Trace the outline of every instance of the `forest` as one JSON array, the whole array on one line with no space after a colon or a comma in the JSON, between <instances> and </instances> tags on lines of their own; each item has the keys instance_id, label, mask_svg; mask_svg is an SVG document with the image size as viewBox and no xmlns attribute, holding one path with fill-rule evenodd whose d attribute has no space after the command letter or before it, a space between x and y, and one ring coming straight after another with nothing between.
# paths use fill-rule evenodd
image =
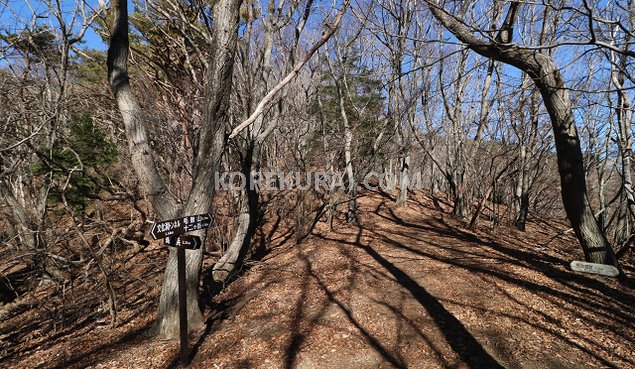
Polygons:
<instances>
[{"instance_id":1,"label":"forest","mask_svg":"<svg viewBox=\"0 0 635 369\"><path fill-rule=\"evenodd\" d=\"M624 368L635 367L635 205L632 100L635 96L635 3L630 0L42 0L0 0L0 368Z\"/></svg>"}]
</instances>

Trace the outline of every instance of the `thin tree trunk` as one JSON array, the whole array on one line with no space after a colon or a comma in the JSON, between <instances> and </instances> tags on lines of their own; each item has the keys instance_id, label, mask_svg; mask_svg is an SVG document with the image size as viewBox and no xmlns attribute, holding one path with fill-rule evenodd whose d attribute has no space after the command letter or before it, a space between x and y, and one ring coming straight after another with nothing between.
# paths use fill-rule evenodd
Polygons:
<instances>
[{"instance_id":1,"label":"thin tree trunk","mask_svg":"<svg viewBox=\"0 0 635 369\"><path fill-rule=\"evenodd\" d=\"M620 215L629 218L622 221L621 223L626 225L623 235L624 239L628 239L630 231L628 227L630 218L635 217L635 193L633 187L632 172L632 168L631 164L633 159L632 144L632 136L631 132L632 126L632 118L631 103L629 98L625 92L623 87L625 78L624 71L627 67L627 61L626 56L621 56L619 71L616 70L615 63L612 63L612 80L617 89L618 105L616 111L617 121L618 125L617 129L618 137L617 141L622 170L622 194L624 198L627 211L623 212L620 211Z\"/></svg>"},{"instance_id":2,"label":"thin tree trunk","mask_svg":"<svg viewBox=\"0 0 635 369\"><path fill-rule=\"evenodd\" d=\"M397 200L397 205L402 206L406 204L408 197L408 189L410 185L409 173L410 161L410 155L407 151L403 158L400 173L399 194Z\"/></svg>"},{"instance_id":3,"label":"thin tree trunk","mask_svg":"<svg viewBox=\"0 0 635 369\"><path fill-rule=\"evenodd\" d=\"M530 190L532 180L529 178L535 173L534 169L529 167L529 159L527 159L527 148L530 152L534 152L538 133L538 110L537 93L535 92L531 94L530 123L531 124L529 138L527 146L523 146L524 151L521 163L521 171L519 174L521 178L521 188L519 200L519 211L516 220L516 226L520 231L525 231L530 205Z\"/></svg>"},{"instance_id":4,"label":"thin tree trunk","mask_svg":"<svg viewBox=\"0 0 635 369\"><path fill-rule=\"evenodd\" d=\"M439 84L445 112L447 117L450 122L450 131L448 136L447 153L445 176L449 185L453 203L452 215L458 218L462 218L465 216L466 204L464 180L466 161L463 132L463 111L462 107L467 79L465 75L468 55L466 51L461 53L460 60L457 67L457 75L455 81L455 97L451 104L445 90L442 77L444 69L443 54L439 66Z\"/></svg>"},{"instance_id":5,"label":"thin tree trunk","mask_svg":"<svg viewBox=\"0 0 635 369\"><path fill-rule=\"evenodd\" d=\"M487 103L487 97L491 83L492 75L495 67L494 60L490 60L488 66L487 73L484 81L482 94L481 95L481 105L479 113L479 119L478 123L477 130L474 137L474 141L477 145L479 141L480 141L484 127L486 126L487 120L489 113L490 104ZM469 155L472 157L474 155Z\"/></svg>"},{"instance_id":6,"label":"thin tree trunk","mask_svg":"<svg viewBox=\"0 0 635 369\"><path fill-rule=\"evenodd\" d=\"M318 106L318 112L323 140L323 147L325 163L325 167L327 176L328 184L326 189L325 200L327 203L325 207L325 211L326 221L332 231L333 227L334 208L333 190L332 186L334 179L334 155L333 151L329 149L326 126L326 120L324 114L324 107L320 95L319 89L316 93Z\"/></svg>"},{"instance_id":7,"label":"thin tree trunk","mask_svg":"<svg viewBox=\"0 0 635 369\"><path fill-rule=\"evenodd\" d=\"M357 185L355 179L352 160L352 140L353 134L348 119L347 114L345 110L343 96L339 93L340 103L340 110L344 125L344 137L345 165L347 180L347 188L349 199L348 205L347 220L349 222L355 222L357 215L357 205L356 201L357 189Z\"/></svg>"},{"instance_id":8,"label":"thin tree trunk","mask_svg":"<svg viewBox=\"0 0 635 369\"><path fill-rule=\"evenodd\" d=\"M355 222L357 218L357 205L356 201L357 191L357 187L352 160L352 145L353 135L352 128L348 119L348 115L346 111L344 92L341 84L333 69L332 64L328 56L327 57L328 66L335 85L339 106L339 111L344 128L344 140L345 170L347 178L347 193L349 198L347 215L346 216L347 222ZM341 67L344 68L342 61L338 59ZM342 69L342 74L345 73Z\"/></svg>"},{"instance_id":9,"label":"thin tree trunk","mask_svg":"<svg viewBox=\"0 0 635 369\"><path fill-rule=\"evenodd\" d=\"M247 253L252 237L256 230L258 224L260 208L259 199L259 194L251 176L252 165L258 158L261 146L259 142L252 141L243 161L243 165L242 172L246 179L245 188L241 189L239 202L240 210L236 230L233 239L228 248L219 260L213 266L212 276L215 282L224 282L236 269L242 262Z\"/></svg>"},{"instance_id":10,"label":"thin tree trunk","mask_svg":"<svg viewBox=\"0 0 635 369\"><path fill-rule=\"evenodd\" d=\"M529 196L527 187L528 181L528 177L527 152L527 148L525 144L521 144L519 155L519 171L514 202L516 207L514 214L516 215L515 220L516 226L520 231L525 231L528 208L529 204L528 200Z\"/></svg>"}]
</instances>

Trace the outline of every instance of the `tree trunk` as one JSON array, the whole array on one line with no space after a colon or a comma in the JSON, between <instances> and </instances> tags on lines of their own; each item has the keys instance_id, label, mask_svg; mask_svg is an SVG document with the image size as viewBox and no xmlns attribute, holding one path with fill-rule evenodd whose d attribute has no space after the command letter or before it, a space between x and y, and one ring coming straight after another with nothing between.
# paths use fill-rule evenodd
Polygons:
<instances>
[{"instance_id":1,"label":"tree trunk","mask_svg":"<svg viewBox=\"0 0 635 369\"><path fill-rule=\"evenodd\" d=\"M356 184L352 160L352 146L353 134L348 117L348 115L346 111L344 93L342 86L331 65L330 59L327 59L332 78L333 78L336 89L339 106L339 111L344 128L344 141L345 169L347 180L347 193L349 198L346 218L347 222L355 222L357 218L357 204L356 200L357 192L357 182ZM342 68L344 67L342 61L338 60ZM342 75L346 72L342 71Z\"/></svg>"},{"instance_id":2,"label":"tree trunk","mask_svg":"<svg viewBox=\"0 0 635 369\"><path fill-rule=\"evenodd\" d=\"M192 187L182 213L186 215L210 212L215 192L214 183L214 174L218 169L225 138L225 128L228 122L229 97L232 84L232 75L237 38L237 30L241 0L218 0L213 7L214 19L212 33L213 37L210 47L213 51L207 72L205 84L205 102L202 124L199 134L199 145L194 155ZM170 219L180 213L176 199L167 190L157 170L148 141L148 137L142 121L139 106L129 84L127 65L129 43L128 32L128 13L126 0L119 0L110 7L114 14L114 26L109 48L107 61L110 85L124 120L133 169L141 181L141 186L160 219ZM151 331L165 337L175 337L179 332L177 263L176 249L170 248L159 306L159 318ZM198 286L203 253L202 249L186 251L187 299L189 329L193 330L202 327L204 320L198 304ZM204 240L206 231L193 232Z\"/></svg>"},{"instance_id":3,"label":"tree trunk","mask_svg":"<svg viewBox=\"0 0 635 369\"><path fill-rule=\"evenodd\" d=\"M168 191L156 167L149 143L147 131L141 119L141 111L136 98L130 86L127 66L129 49L128 22L128 2L123 0L118 0L112 3L111 10L114 15L114 26L110 41L107 62L109 81L111 88L124 122L130 155L130 161L140 181L141 186L145 194L152 205L159 218L167 219L175 216L177 211L177 201Z\"/></svg>"},{"instance_id":4,"label":"tree trunk","mask_svg":"<svg viewBox=\"0 0 635 369\"><path fill-rule=\"evenodd\" d=\"M356 201L357 191L357 185L354 174L352 160L352 131L347 119L345 121L345 140L344 144L346 167L345 167L347 179L347 189L349 198L347 215L346 218L348 222L355 222L357 217L357 205Z\"/></svg>"},{"instance_id":5,"label":"tree trunk","mask_svg":"<svg viewBox=\"0 0 635 369\"><path fill-rule=\"evenodd\" d=\"M631 230L628 228L629 220L635 217L635 193L633 188L632 171L631 163L633 158L632 147L632 137L631 133L632 125L632 114L630 100L623 89L625 76L623 71L627 69L627 61L626 56L621 56L619 72L612 63L612 80L617 90L618 104L616 112L618 126L616 130L618 134L618 139L617 141L619 154L621 161L622 194L626 204L625 205L627 211L620 211L619 215L628 218L617 223L626 225L623 236L627 240Z\"/></svg>"},{"instance_id":6,"label":"tree trunk","mask_svg":"<svg viewBox=\"0 0 635 369\"><path fill-rule=\"evenodd\" d=\"M529 166L529 161L527 151L533 153L536 148L536 142L538 134L538 117L539 111L537 91L531 94L530 121L531 126L530 128L529 139L527 145L523 145L521 150L521 171L520 176L522 180L519 201L519 211L516 220L516 226L519 230L524 231L526 230L526 224L529 212L530 202L530 191L533 180L531 177L536 175L535 168ZM540 160L538 160L538 165L540 165Z\"/></svg>"},{"instance_id":7,"label":"tree trunk","mask_svg":"<svg viewBox=\"0 0 635 369\"><path fill-rule=\"evenodd\" d=\"M466 204L464 180L464 176L466 165L466 155L464 144L463 115L463 111L462 107L465 95L465 89L467 80L466 71L466 66L468 55L464 50L461 54L457 67L455 82L455 98L450 102L442 77L444 68L444 63L442 60L439 65L439 86L441 93L444 108L449 124L445 131L448 135L446 149L446 163L445 176L450 187L450 193L452 197L453 205L452 215L458 218L462 218L465 216ZM445 59L442 54L441 60Z\"/></svg>"},{"instance_id":8,"label":"tree trunk","mask_svg":"<svg viewBox=\"0 0 635 369\"><path fill-rule=\"evenodd\" d=\"M603 232L600 228L595 218L587 197L585 172L579 138L573 118L570 97L560 73L556 68L551 58L540 54L534 54L537 65L533 66L534 71L528 73L534 80L540 91L547 109L551 118L556 145L558 165L561 181L561 192L564 205L567 215L582 246L587 261L606 264L617 265L614 253ZM522 64L518 65L529 67Z\"/></svg>"},{"instance_id":9,"label":"tree trunk","mask_svg":"<svg viewBox=\"0 0 635 369\"><path fill-rule=\"evenodd\" d=\"M516 222L516 226L519 230L524 231L526 230L526 224L528 216L529 210L529 192L524 189L520 196L520 207L518 215Z\"/></svg>"},{"instance_id":10,"label":"tree trunk","mask_svg":"<svg viewBox=\"0 0 635 369\"><path fill-rule=\"evenodd\" d=\"M402 160L400 175L399 193L397 201L397 206L402 206L406 204L408 197L408 189L410 185L409 175L410 159L410 155L408 151Z\"/></svg>"},{"instance_id":11,"label":"tree trunk","mask_svg":"<svg viewBox=\"0 0 635 369\"><path fill-rule=\"evenodd\" d=\"M221 258L217 261L213 267L212 276L215 282L224 282L231 274L242 262L249 248L250 242L258 224L260 208L259 199L259 194L254 184L251 176L252 164L257 160L260 150L260 143L252 141L243 161L243 165L242 172L246 179L245 188L241 189L239 203L240 211L234 237L228 248Z\"/></svg>"},{"instance_id":12,"label":"tree trunk","mask_svg":"<svg viewBox=\"0 0 635 369\"><path fill-rule=\"evenodd\" d=\"M322 136L323 136L323 147L325 163L325 167L328 183L327 188L325 188L325 199L326 203L325 210L326 222L331 230L333 230L333 221L335 209L332 186L334 179L334 167L335 155L332 150L329 150L329 142L326 127L326 119L324 115L324 107L320 95L320 91L318 90L316 95L317 95L318 110Z\"/></svg>"},{"instance_id":13,"label":"tree trunk","mask_svg":"<svg viewBox=\"0 0 635 369\"><path fill-rule=\"evenodd\" d=\"M232 86L232 75L237 39L237 30L241 0L219 0L213 7L214 21L212 30L213 38L210 47L214 52L207 71L205 91L205 104L203 114L203 123L201 127L198 151L195 156L192 187L184 211L185 215L211 212L215 192L214 175L218 170L225 142L225 129L229 121L229 99ZM159 332L165 336L175 336L178 332L178 293L176 251L171 249L168 259L159 309ZM205 323L198 304L198 287L204 246L197 250L186 250L186 260L188 319L190 329L194 330L200 328ZM205 230L192 233L205 240Z\"/></svg>"},{"instance_id":14,"label":"tree trunk","mask_svg":"<svg viewBox=\"0 0 635 369\"><path fill-rule=\"evenodd\" d=\"M517 228L522 231L525 231L527 214L528 214L529 201L528 186L528 181L527 149L526 145L522 144L520 148L519 157L519 163L520 169L518 173L518 177L514 202L516 207L515 212L516 216L515 223Z\"/></svg>"},{"instance_id":15,"label":"tree trunk","mask_svg":"<svg viewBox=\"0 0 635 369\"><path fill-rule=\"evenodd\" d=\"M450 173L446 176L450 189L450 193L453 204L452 215L458 218L465 218L465 201L463 181L463 175L459 173Z\"/></svg>"},{"instance_id":16,"label":"tree trunk","mask_svg":"<svg viewBox=\"0 0 635 369\"><path fill-rule=\"evenodd\" d=\"M393 158L389 158L388 165L384 166L384 170L383 171L385 190L391 193L395 191L396 184L395 181L393 167Z\"/></svg>"}]
</instances>

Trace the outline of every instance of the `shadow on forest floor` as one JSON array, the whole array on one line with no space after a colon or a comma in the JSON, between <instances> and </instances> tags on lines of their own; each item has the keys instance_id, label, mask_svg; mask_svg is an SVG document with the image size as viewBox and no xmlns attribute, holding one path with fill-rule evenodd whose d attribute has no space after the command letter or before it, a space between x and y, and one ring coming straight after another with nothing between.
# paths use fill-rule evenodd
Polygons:
<instances>
[{"instance_id":1,"label":"shadow on forest floor","mask_svg":"<svg viewBox=\"0 0 635 369\"><path fill-rule=\"evenodd\" d=\"M628 327L635 318L633 290L611 279L568 271L568 262L582 256L575 241L556 225L551 230L534 223L526 233L500 226L497 232L467 230L462 223L442 213L430 198L421 196L404 208L397 208L391 200L379 194L372 194L360 200L362 215L360 224L354 226L339 222L332 231L322 222L304 243L287 250L274 261L251 271L220 296L221 300L245 295L249 291L260 290L231 322L224 323L204 341L194 364L201 365L206 360L235 365L248 363L255 367L263 363L276 368L365 367L525 367L634 366L633 333ZM232 356L225 354L231 347L219 342L235 341L238 336L244 347ZM549 250L540 246L546 239L552 241ZM532 232L532 227L542 227L543 232Z\"/></svg>"},{"instance_id":2,"label":"shadow on forest floor","mask_svg":"<svg viewBox=\"0 0 635 369\"><path fill-rule=\"evenodd\" d=\"M359 199L360 223L353 225L337 220L333 229L320 221L300 245L293 242L293 230L276 226L269 232L260 235L263 245L279 245L273 252L265 247L236 280L217 294L218 285L206 303L214 309L203 331L191 335L192 368L412 368L635 367L634 290L613 279L571 272L568 268L569 261L583 257L575 240L560 222L549 224L531 222L526 233L502 226L492 230L470 230L461 222L440 211L446 204L420 194L404 207L396 207L391 197L376 193L369 193ZM110 367L156 367L177 366L179 341L158 342L139 339L140 326L107 343L90 348L73 359L76 366L103 364ZM623 269L632 274L633 266L627 262Z\"/></svg>"}]
</instances>

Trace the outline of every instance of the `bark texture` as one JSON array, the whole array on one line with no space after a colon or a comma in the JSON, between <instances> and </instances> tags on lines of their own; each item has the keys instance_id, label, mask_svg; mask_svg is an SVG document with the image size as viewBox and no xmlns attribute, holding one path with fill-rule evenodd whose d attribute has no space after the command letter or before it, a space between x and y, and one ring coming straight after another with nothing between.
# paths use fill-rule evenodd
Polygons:
<instances>
[{"instance_id":1,"label":"bark texture","mask_svg":"<svg viewBox=\"0 0 635 369\"><path fill-rule=\"evenodd\" d=\"M140 180L142 188L160 219L169 219L181 214L186 215L210 212L214 195L214 174L217 170L225 141L225 131L229 119L228 110L237 37L237 30L241 0L220 0L214 3L213 37L210 46L212 51L205 82L205 102L202 126L199 133L197 150L194 155L192 187L185 205L178 204L174 196L168 192L164 183L156 168L138 103L130 87L127 66L129 44L127 0L118 0L111 5L114 21L107 61L109 81L124 121L133 168ZM170 250L166 267L159 308L159 316L152 332L165 337L174 337L178 332L178 287L176 250ZM203 248L196 250L188 250L186 254L187 298L189 329L201 328L203 320L198 301L198 288ZM205 231L194 232L204 240Z\"/></svg>"},{"instance_id":2,"label":"bark texture","mask_svg":"<svg viewBox=\"0 0 635 369\"><path fill-rule=\"evenodd\" d=\"M205 101L202 125L200 131L198 150L195 154L192 188L184 209L184 214L197 214L212 211L212 202L215 194L214 181L214 173L218 171L221 156L225 145L226 129L229 122L229 99L232 86L232 77L237 40L237 32L241 0L219 0L213 7L214 21L212 30L213 38L210 46L213 51L207 72L205 83ZM176 250L171 250L166 270L159 309L158 331L163 336L175 336L178 332L178 287ZM186 250L186 259L188 319L190 329L200 328L204 322L198 303L198 287L204 247L198 250ZM204 240L205 232L202 230L195 233Z\"/></svg>"}]
</instances>

